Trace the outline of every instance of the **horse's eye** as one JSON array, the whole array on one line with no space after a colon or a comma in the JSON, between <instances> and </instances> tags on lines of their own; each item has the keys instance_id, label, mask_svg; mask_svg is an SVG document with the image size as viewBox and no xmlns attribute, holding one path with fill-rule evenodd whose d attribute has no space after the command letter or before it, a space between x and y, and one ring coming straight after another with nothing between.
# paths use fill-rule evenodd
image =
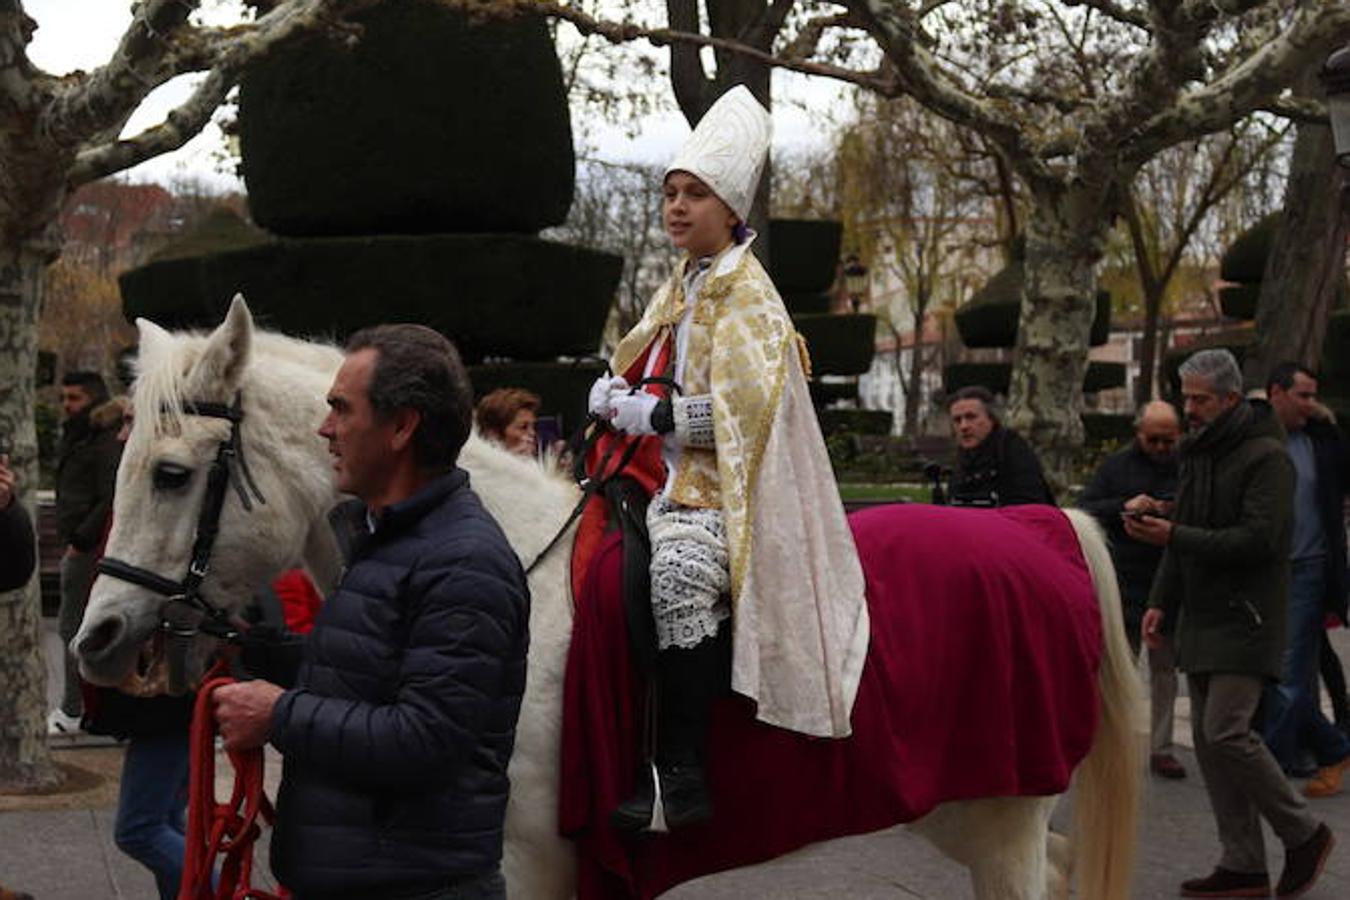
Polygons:
<instances>
[{"instance_id":1,"label":"horse's eye","mask_svg":"<svg viewBox=\"0 0 1350 900\"><path fill-rule=\"evenodd\" d=\"M192 469L175 463L161 462L155 468L153 476L154 485L157 489L166 490L172 490L180 488L186 485L192 474Z\"/></svg>"}]
</instances>

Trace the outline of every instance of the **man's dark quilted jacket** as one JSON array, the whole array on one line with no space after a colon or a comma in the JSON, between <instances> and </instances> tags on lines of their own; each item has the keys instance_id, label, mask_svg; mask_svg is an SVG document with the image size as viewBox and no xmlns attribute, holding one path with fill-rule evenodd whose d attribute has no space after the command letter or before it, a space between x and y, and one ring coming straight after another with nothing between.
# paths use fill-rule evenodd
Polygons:
<instances>
[{"instance_id":1,"label":"man's dark quilted jacket","mask_svg":"<svg viewBox=\"0 0 1350 900\"><path fill-rule=\"evenodd\" d=\"M358 544L338 589L326 602L307 641L296 688L283 694L273 713L271 741L285 756L271 855L275 875L302 898L395 896L493 870L500 862L509 785L507 771L525 681L529 598L522 567L498 526L469 488L467 474L458 469L383 512L373 533Z\"/></svg>"}]
</instances>

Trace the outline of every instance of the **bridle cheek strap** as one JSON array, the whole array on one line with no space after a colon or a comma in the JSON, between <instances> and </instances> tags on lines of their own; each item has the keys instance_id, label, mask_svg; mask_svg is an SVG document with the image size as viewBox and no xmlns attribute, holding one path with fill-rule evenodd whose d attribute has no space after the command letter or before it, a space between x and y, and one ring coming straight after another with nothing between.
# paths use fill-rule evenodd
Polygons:
<instances>
[{"instance_id":1,"label":"bridle cheek strap","mask_svg":"<svg viewBox=\"0 0 1350 900\"><path fill-rule=\"evenodd\" d=\"M218 445L216 456L208 473L205 497L198 518L192 552L187 571L181 581L175 581L144 568L106 556L97 565L97 572L147 589L166 598L160 609L160 629L166 633L171 693L182 693L186 688L186 655L193 638L201 632L226 641L237 640L239 633L227 613L201 596L200 587L210 571L211 558L227 491L232 483L246 512L253 509L252 500L265 504L265 499L255 484L242 453L241 426L243 415L240 394L232 405L192 401L184 404L183 411L189 414L228 420L231 424L230 436ZM237 463L239 477L230 478Z\"/></svg>"}]
</instances>

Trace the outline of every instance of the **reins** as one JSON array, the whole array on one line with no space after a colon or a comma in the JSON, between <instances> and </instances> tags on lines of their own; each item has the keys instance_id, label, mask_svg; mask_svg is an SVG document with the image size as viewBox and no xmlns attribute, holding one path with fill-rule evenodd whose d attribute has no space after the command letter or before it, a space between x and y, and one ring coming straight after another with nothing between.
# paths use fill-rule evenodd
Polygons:
<instances>
[{"instance_id":1,"label":"reins","mask_svg":"<svg viewBox=\"0 0 1350 900\"><path fill-rule=\"evenodd\" d=\"M607 471L610 461L619 445L611 446L600 460L594 475L581 477L579 483L583 493L565 521L552 538L525 569L525 574L529 576L562 540L571 526L582 514L590 499L621 475L636 453L641 441L634 439L626 442L617 464L612 471ZM587 420L568 441L568 447L579 447L576 456L578 472L583 472L584 460L603 433L614 431L608 422L592 414L588 414ZM647 384L660 384L677 393L682 393L681 387L670 377L654 376L642 379L630 387L630 394L634 394Z\"/></svg>"},{"instance_id":2,"label":"reins","mask_svg":"<svg viewBox=\"0 0 1350 900\"><path fill-rule=\"evenodd\" d=\"M265 756L261 747L243 751L227 751L236 774L229 802L220 804L215 798L215 740L217 733L210 706L213 691L236 681L227 675L224 662L219 660L208 674L196 698L189 741L190 765L188 814L184 867L177 900L285 900L291 895L283 887L274 893L251 887L255 845L261 831L259 819L271 826L275 820L275 809L265 794L264 781ZM217 857L222 861L214 887L212 881Z\"/></svg>"}]
</instances>

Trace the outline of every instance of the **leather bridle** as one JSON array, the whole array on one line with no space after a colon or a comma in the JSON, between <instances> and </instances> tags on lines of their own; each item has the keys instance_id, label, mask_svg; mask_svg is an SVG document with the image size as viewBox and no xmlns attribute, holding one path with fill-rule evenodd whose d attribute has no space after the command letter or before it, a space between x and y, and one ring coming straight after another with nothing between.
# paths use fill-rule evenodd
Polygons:
<instances>
[{"instance_id":1,"label":"leather bridle","mask_svg":"<svg viewBox=\"0 0 1350 900\"><path fill-rule=\"evenodd\" d=\"M251 474L243 452L241 429L243 415L241 394L236 394L233 404L193 401L183 403L182 412L191 415L228 420L231 426L228 438L220 442L208 475L204 501L198 517L191 558L183 579L176 581L144 568L110 557L100 560L97 567L99 573L145 588L166 598L160 608L160 629L167 637L171 692L181 693L186 686L183 670L188 644L200 633L228 641L236 640L240 633L227 611L210 603L201 593L201 585L210 572L211 558L227 492L232 485L245 511L252 511L254 498L260 504L266 503ZM239 472L231 479L232 468ZM176 678L180 689L174 692Z\"/></svg>"}]
</instances>

